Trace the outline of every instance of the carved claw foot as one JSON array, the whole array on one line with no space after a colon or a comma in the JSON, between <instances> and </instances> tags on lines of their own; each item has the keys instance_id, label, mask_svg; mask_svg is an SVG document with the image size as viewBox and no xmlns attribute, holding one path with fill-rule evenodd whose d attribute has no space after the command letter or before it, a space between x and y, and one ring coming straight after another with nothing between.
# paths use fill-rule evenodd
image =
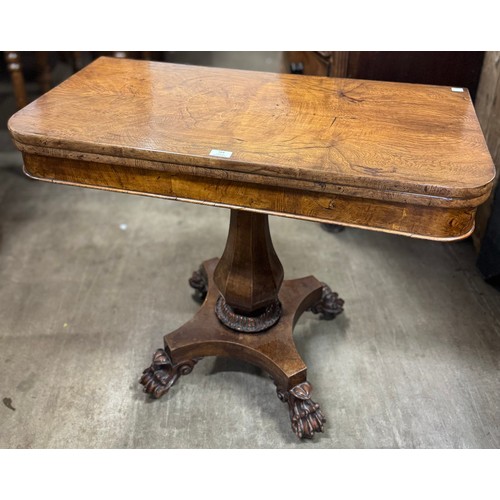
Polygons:
<instances>
[{"instance_id":1,"label":"carved claw foot","mask_svg":"<svg viewBox=\"0 0 500 500\"><path fill-rule=\"evenodd\" d=\"M307 381L297 385L288 391L283 391L277 388L277 393L280 400L288 403L292 429L299 438L312 438L315 432L323 432L324 424L326 420L320 409L319 404L313 402L310 398L312 387Z\"/></svg>"},{"instance_id":2,"label":"carved claw foot","mask_svg":"<svg viewBox=\"0 0 500 500\"><path fill-rule=\"evenodd\" d=\"M344 300L340 298L336 292L332 292L331 288L323 282L322 284L322 297L320 301L309 309L311 311L315 314L321 314L323 319L329 320L333 319L338 315L343 312Z\"/></svg>"},{"instance_id":3,"label":"carved claw foot","mask_svg":"<svg viewBox=\"0 0 500 500\"><path fill-rule=\"evenodd\" d=\"M144 371L139 383L144 386L143 391L150 394L155 398L159 398L169 391L169 390L176 382L181 375L186 375L190 373L197 362L199 358L194 359L182 362L174 365L166 351L162 349L158 349L154 354L151 366Z\"/></svg>"},{"instance_id":4,"label":"carved claw foot","mask_svg":"<svg viewBox=\"0 0 500 500\"><path fill-rule=\"evenodd\" d=\"M192 288L196 290L195 299L199 302L203 302L207 294L208 288L208 280L203 267L200 267L199 270L193 272L192 276L189 280L189 284Z\"/></svg>"}]
</instances>

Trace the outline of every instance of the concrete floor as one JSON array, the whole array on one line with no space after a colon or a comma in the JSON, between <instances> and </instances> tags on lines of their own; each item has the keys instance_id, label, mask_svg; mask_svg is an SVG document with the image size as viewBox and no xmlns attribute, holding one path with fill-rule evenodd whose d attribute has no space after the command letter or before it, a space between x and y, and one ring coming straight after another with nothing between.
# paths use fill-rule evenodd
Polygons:
<instances>
[{"instance_id":1,"label":"concrete floor","mask_svg":"<svg viewBox=\"0 0 500 500\"><path fill-rule=\"evenodd\" d=\"M233 360L206 358L161 400L150 400L136 383L155 349L162 346L162 335L188 321L197 309L186 280L202 260L220 255L225 243L229 214L226 210L149 198L54 185L30 180L21 174L21 157L12 150L4 129L0 140L0 378L0 448L486 448L500 447L500 292L484 283L475 267L476 255L469 241L446 244L352 229L332 236L315 223L271 217L273 239L288 279L311 274L332 285L346 301L346 312L330 323L306 312L295 329L296 344L308 366L309 379L314 388L313 399L321 404L328 421L325 431L310 441L298 441L291 432L286 406L277 399L272 381L257 369Z\"/></svg>"}]
</instances>

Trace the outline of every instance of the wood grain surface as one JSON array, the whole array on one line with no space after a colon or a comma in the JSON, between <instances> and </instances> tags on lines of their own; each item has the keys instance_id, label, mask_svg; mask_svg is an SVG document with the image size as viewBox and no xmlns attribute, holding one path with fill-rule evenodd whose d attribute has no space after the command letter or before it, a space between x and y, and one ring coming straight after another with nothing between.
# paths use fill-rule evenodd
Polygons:
<instances>
[{"instance_id":1,"label":"wood grain surface","mask_svg":"<svg viewBox=\"0 0 500 500\"><path fill-rule=\"evenodd\" d=\"M25 172L32 178L66 184L137 194L147 194L151 196L229 208L237 208L258 212L322 222L336 222L344 225L401 234L408 236L449 241L468 236L474 228L475 209L437 207L406 203L376 200L368 198L330 194L217 178L122 166L113 164L97 163L24 154Z\"/></svg>"},{"instance_id":2,"label":"wood grain surface","mask_svg":"<svg viewBox=\"0 0 500 500\"><path fill-rule=\"evenodd\" d=\"M43 179L157 195L340 223L442 239L465 237L473 228L474 209L488 197L494 175L494 167L467 91L454 92L448 87L312 77L101 58L10 118L9 127L18 148L25 153L25 169L33 176ZM230 159L210 156L213 149L232 152ZM144 183L140 178L148 169L157 181ZM167 191L161 180L168 176L176 179ZM415 205L419 216L407 218ZM420 207L442 207L436 213ZM349 206L363 205L352 215ZM192 186L177 181L189 177ZM244 193L241 200L234 194L241 188ZM323 206L344 206L333 211ZM433 218L441 219L435 231ZM379 218L371 212L385 212Z\"/></svg>"}]
</instances>

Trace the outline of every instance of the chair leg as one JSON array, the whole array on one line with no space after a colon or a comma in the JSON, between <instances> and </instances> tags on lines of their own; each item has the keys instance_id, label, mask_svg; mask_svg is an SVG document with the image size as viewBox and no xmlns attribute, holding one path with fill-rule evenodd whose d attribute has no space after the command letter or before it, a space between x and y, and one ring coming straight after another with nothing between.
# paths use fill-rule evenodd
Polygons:
<instances>
[{"instance_id":1,"label":"chair leg","mask_svg":"<svg viewBox=\"0 0 500 500\"><path fill-rule=\"evenodd\" d=\"M5 58L9 72L10 72L16 103L19 110L28 104L25 85L20 57L18 52L5 52Z\"/></svg>"}]
</instances>

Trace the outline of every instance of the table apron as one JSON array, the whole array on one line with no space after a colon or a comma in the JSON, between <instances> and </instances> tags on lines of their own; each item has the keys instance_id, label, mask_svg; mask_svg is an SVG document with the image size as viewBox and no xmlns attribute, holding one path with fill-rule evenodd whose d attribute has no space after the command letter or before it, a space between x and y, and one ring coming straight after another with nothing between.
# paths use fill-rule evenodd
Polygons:
<instances>
[{"instance_id":1,"label":"table apron","mask_svg":"<svg viewBox=\"0 0 500 500\"><path fill-rule=\"evenodd\" d=\"M333 223L435 240L450 241L465 238L473 231L476 207L437 207L318 192L272 185L266 185L237 181L226 178L212 178L196 175L69 159L55 158L23 153L25 173L30 177L51 182L137 194L228 208L233 208L320 222Z\"/></svg>"}]
</instances>

